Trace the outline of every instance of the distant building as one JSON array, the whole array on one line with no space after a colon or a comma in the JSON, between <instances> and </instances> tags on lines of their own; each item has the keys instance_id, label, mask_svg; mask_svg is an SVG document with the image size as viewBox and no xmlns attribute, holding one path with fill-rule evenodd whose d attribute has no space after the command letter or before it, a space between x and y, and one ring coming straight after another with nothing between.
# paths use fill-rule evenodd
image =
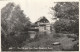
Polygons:
<instances>
[{"instance_id":1,"label":"distant building","mask_svg":"<svg viewBox=\"0 0 80 52\"><path fill-rule=\"evenodd\" d=\"M50 22L48 20L48 18L47 20L44 16L40 18L39 19L37 22L34 23L38 25L38 28L40 32L46 32L46 31L50 32Z\"/></svg>"}]
</instances>

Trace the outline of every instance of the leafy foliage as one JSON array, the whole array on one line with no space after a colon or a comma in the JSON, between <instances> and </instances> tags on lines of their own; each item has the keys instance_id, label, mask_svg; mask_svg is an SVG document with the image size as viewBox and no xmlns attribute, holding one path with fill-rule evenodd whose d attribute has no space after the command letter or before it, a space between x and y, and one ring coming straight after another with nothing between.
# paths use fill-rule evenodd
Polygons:
<instances>
[{"instance_id":1,"label":"leafy foliage","mask_svg":"<svg viewBox=\"0 0 80 52\"><path fill-rule=\"evenodd\" d=\"M79 3L77 2L57 2L56 6L51 8L51 9L55 11L54 15L55 13L55 17L59 18L60 20L56 22L55 22L54 26L56 27L54 27L57 33L58 32L65 31L71 33L75 33L79 34Z\"/></svg>"},{"instance_id":2,"label":"leafy foliage","mask_svg":"<svg viewBox=\"0 0 80 52\"><path fill-rule=\"evenodd\" d=\"M12 3L8 3L6 6L1 9L1 22L3 22L1 23L1 27L2 29L1 29L1 35L2 37L5 37L1 39L2 40L2 48L6 48L7 49L12 46L12 47L17 47L17 44L19 46L19 44L21 44L23 41L26 40L26 38L28 38L29 36L27 32L26 29L28 29L30 27L30 24L31 22L29 21L29 18L24 15L23 10L20 9L20 6L17 5L17 6ZM25 32L22 31L25 31ZM26 33L25 33L26 32Z\"/></svg>"},{"instance_id":3,"label":"leafy foliage","mask_svg":"<svg viewBox=\"0 0 80 52\"><path fill-rule=\"evenodd\" d=\"M61 18L72 19L70 20L75 19L73 20L77 19L78 19L79 13L79 3L77 2L57 2L56 6L53 8L52 6L52 10L55 10L55 15L57 18Z\"/></svg>"}]
</instances>

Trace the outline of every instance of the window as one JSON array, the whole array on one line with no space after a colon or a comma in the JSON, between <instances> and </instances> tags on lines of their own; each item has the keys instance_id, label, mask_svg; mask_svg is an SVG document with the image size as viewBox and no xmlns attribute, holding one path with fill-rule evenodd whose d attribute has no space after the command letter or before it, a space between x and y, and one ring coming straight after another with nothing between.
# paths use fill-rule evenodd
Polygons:
<instances>
[{"instance_id":1,"label":"window","mask_svg":"<svg viewBox=\"0 0 80 52\"><path fill-rule=\"evenodd\" d=\"M44 26L44 30L46 30L46 26Z\"/></svg>"}]
</instances>

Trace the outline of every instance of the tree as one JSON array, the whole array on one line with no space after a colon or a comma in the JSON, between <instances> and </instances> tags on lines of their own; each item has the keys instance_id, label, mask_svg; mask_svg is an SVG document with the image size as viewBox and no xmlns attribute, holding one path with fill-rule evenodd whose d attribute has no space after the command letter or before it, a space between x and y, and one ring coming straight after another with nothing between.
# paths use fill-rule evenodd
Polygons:
<instances>
[{"instance_id":1,"label":"tree","mask_svg":"<svg viewBox=\"0 0 80 52\"><path fill-rule=\"evenodd\" d=\"M56 6L51 8L51 9L55 11L55 16L58 18L64 18L73 20L78 19L79 19L78 15L79 17L79 3L77 2L57 2Z\"/></svg>"},{"instance_id":2,"label":"tree","mask_svg":"<svg viewBox=\"0 0 80 52\"><path fill-rule=\"evenodd\" d=\"M5 38L1 38L2 42L2 49L5 49L3 48L8 49L10 47L16 47L20 45L24 40L26 40L27 37L29 37L28 32L27 34L23 33L25 30L26 28L27 30L30 26L30 22L28 16L27 18L23 12L23 10L21 10L19 5L15 5L14 3L8 3L6 6L1 9L1 36ZM26 32L27 32L27 31L26 30Z\"/></svg>"},{"instance_id":3,"label":"tree","mask_svg":"<svg viewBox=\"0 0 80 52\"><path fill-rule=\"evenodd\" d=\"M53 25L57 33L60 33L65 32L63 33L69 32L70 34L71 28L68 28L71 26L70 21L71 20L65 20L67 19L63 20L65 19L60 19L60 20L55 22Z\"/></svg>"},{"instance_id":4,"label":"tree","mask_svg":"<svg viewBox=\"0 0 80 52\"><path fill-rule=\"evenodd\" d=\"M7 27L8 22L7 24L7 18L9 18L11 12L14 6L14 4L12 3L8 3L6 6L1 9L1 26L3 30L7 33L8 25Z\"/></svg>"},{"instance_id":5,"label":"tree","mask_svg":"<svg viewBox=\"0 0 80 52\"><path fill-rule=\"evenodd\" d=\"M57 28L57 29L55 29L57 31L57 30L65 29L65 31L68 30L67 32L69 32L69 31L73 33L78 33L79 34L79 3L78 2L57 2L57 4L55 5L55 7L52 7L51 9L56 12L54 13L55 17L59 18L60 20L56 22L56 24L54 24L55 28ZM65 26L62 26L62 25L65 25ZM64 22L66 22L66 24ZM69 26L67 26L69 24ZM66 22L67 19L67 22ZM57 26L60 25L60 26ZM53 14L52 14L53 15ZM68 23L69 22L69 23ZM67 28L67 29L66 29ZM69 29L69 30L68 30Z\"/></svg>"}]
</instances>

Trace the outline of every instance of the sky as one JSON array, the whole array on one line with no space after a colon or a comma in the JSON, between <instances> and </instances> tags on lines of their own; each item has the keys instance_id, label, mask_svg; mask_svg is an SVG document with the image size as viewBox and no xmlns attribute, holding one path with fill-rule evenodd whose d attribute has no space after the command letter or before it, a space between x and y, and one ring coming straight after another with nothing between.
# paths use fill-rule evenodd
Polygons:
<instances>
[{"instance_id":1,"label":"sky","mask_svg":"<svg viewBox=\"0 0 80 52\"><path fill-rule=\"evenodd\" d=\"M55 17L56 16L52 16L50 13L51 9L50 7L54 6L53 7L56 5L53 0L21 0L23 1L19 0L8 0L6 1L0 1L0 9L4 7L7 3L12 2L13 2L17 5L20 5L21 9L24 10L24 14L31 19L29 20L34 23L35 22L41 17L44 16L51 22L52 22L56 21L51 19ZM54 15L54 12L53 13Z\"/></svg>"}]
</instances>

